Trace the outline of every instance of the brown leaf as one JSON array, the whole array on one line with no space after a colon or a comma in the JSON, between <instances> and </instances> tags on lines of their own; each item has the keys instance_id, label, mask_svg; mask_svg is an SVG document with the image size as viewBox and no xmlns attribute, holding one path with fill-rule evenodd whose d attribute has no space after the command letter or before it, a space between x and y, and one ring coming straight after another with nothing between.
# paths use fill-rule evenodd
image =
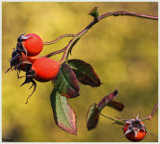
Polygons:
<instances>
[{"instance_id":1,"label":"brown leaf","mask_svg":"<svg viewBox=\"0 0 160 144\"><path fill-rule=\"evenodd\" d=\"M108 105L109 106L117 110L122 111L124 109L124 105L120 102L118 102L113 100L109 102Z\"/></svg>"},{"instance_id":2,"label":"brown leaf","mask_svg":"<svg viewBox=\"0 0 160 144\"><path fill-rule=\"evenodd\" d=\"M109 102L113 100L113 98L115 98L118 94L118 90L117 89L112 93L111 93L103 98L99 103L98 105L98 109L101 111L106 105L108 105Z\"/></svg>"}]
</instances>

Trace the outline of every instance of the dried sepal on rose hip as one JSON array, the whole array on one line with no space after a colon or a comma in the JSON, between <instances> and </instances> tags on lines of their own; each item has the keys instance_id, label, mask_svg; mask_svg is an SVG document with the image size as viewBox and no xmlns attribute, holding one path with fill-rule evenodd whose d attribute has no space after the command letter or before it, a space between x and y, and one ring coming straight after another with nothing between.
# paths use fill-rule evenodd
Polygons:
<instances>
[{"instance_id":1,"label":"dried sepal on rose hip","mask_svg":"<svg viewBox=\"0 0 160 144\"><path fill-rule=\"evenodd\" d=\"M33 56L27 56L23 53L21 53L21 57L19 54L19 58L21 62L19 63L18 68L19 69L23 71L26 71L26 66L25 65L27 61L31 63L31 64L38 59L41 58L39 55Z\"/></svg>"},{"instance_id":2,"label":"dried sepal on rose hip","mask_svg":"<svg viewBox=\"0 0 160 144\"><path fill-rule=\"evenodd\" d=\"M25 64L31 64L36 60L40 58L39 55L33 56L26 56L23 52L19 52L19 54L15 48L12 53L12 56L10 60L10 68L8 68L6 72L8 72L10 70L17 70L17 74L19 79L19 74L21 70L24 71L26 71L26 67Z\"/></svg>"},{"instance_id":3,"label":"dried sepal on rose hip","mask_svg":"<svg viewBox=\"0 0 160 144\"><path fill-rule=\"evenodd\" d=\"M25 78L26 77L25 81L21 86L27 83L32 83L32 86L34 86L34 89L30 96L27 98L27 102L25 103L28 103L28 100L29 98L33 93L36 89L36 84L35 80L41 82L47 82L53 80L57 75L58 74L61 63L49 58L40 58L36 59L32 64L25 64L26 70L26 74Z\"/></svg>"},{"instance_id":4,"label":"dried sepal on rose hip","mask_svg":"<svg viewBox=\"0 0 160 144\"><path fill-rule=\"evenodd\" d=\"M123 128L124 135L127 139L131 141L136 142L143 140L146 135L146 133L150 133L146 130L146 128L142 120L138 118L139 115L139 113L135 119L123 120L124 122L125 120L125 124Z\"/></svg>"}]
</instances>

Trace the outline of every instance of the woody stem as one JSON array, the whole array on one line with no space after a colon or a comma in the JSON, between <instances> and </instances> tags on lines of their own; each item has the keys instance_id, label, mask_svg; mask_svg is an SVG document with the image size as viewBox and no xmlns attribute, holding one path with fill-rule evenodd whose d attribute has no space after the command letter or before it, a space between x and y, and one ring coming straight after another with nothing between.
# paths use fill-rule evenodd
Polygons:
<instances>
[{"instance_id":1,"label":"woody stem","mask_svg":"<svg viewBox=\"0 0 160 144\"><path fill-rule=\"evenodd\" d=\"M82 36L94 25L104 18L111 16L131 16L143 18L155 20L158 20L158 16L154 16L143 14L130 12L124 11L117 11L115 12L109 12L104 14L100 16L96 19L95 19L85 28L80 32L77 34L76 35L69 43L66 47L66 49L62 58L60 62L63 63L63 62L67 62L69 54L74 46L78 41L81 37Z\"/></svg>"}]
</instances>

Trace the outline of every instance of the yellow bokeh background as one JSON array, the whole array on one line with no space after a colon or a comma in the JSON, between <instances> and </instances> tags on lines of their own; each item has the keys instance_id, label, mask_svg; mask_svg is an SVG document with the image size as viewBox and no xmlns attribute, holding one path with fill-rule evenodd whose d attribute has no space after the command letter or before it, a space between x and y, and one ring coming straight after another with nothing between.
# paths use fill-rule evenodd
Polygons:
<instances>
[{"instance_id":1,"label":"yellow bokeh background","mask_svg":"<svg viewBox=\"0 0 160 144\"><path fill-rule=\"evenodd\" d=\"M28 33L37 33L45 41L50 41L63 34L70 33L76 34L85 28L94 18L88 15L89 11L96 6L98 6L100 14L121 10L152 15L158 15L158 3L156 2L68 2L2 2L2 137L20 142L129 142L125 137L119 138L124 134L120 125L114 125L112 121L100 116L99 122L95 130L88 131L86 127L86 117L87 111L90 105L98 102L106 95L114 91L117 87L119 91L119 96L115 99L124 103L125 107L124 112L119 112L111 108L105 107L102 113L111 117L117 116L124 119L134 118L139 112L141 117L148 115L152 110L158 99L158 22L154 20L150 20L141 18L126 16L111 16L98 23L89 30L79 41L72 50L72 54L68 59L81 59L91 64L101 80L103 84L99 88L94 88L80 84L80 95L79 97L68 100L76 114L77 118L77 136L72 135L62 130L56 125L54 120L50 102L50 94L53 88L51 82L45 83L38 83L37 90L29 100L27 106L25 103L26 99L33 90L28 90L30 84L19 87L24 81L24 78L17 79L16 71L5 72L10 65L9 62L13 49L16 45L18 36L25 31ZM55 44L45 47L40 55L42 56L66 46L71 38L65 38ZM144 121L148 131L158 136L158 115L157 111L151 121ZM157 136L147 134L143 142L158 142ZM62 54L51 57L56 60L61 60ZM26 74L22 72L21 75Z\"/></svg>"}]
</instances>

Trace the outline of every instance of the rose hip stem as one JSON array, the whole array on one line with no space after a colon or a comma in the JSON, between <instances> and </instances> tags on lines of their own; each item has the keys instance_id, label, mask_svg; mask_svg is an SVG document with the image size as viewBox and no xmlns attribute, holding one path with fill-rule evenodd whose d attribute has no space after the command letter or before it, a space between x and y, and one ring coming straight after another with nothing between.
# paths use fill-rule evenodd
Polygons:
<instances>
[{"instance_id":1,"label":"rose hip stem","mask_svg":"<svg viewBox=\"0 0 160 144\"><path fill-rule=\"evenodd\" d=\"M75 37L77 35L75 34L65 34L63 35L62 35L57 38L56 39L49 42L43 42L43 45L48 45L53 44L65 37Z\"/></svg>"}]
</instances>

